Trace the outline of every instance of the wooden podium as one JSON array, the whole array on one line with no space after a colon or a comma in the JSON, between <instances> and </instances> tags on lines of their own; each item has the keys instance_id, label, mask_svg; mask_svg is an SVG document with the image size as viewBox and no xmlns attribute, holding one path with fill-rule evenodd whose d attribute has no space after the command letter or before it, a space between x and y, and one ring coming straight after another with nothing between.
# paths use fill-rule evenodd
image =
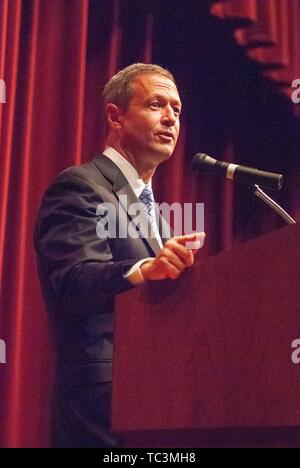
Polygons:
<instances>
[{"instance_id":1,"label":"wooden podium","mask_svg":"<svg viewBox=\"0 0 300 468\"><path fill-rule=\"evenodd\" d=\"M291 357L294 350L291 345L295 339L300 339L300 225L281 229L198 263L175 281L151 283L119 296L116 307L116 320L112 424L115 431L123 434L124 446L131 447L286 446L296 446L300 441L300 366L293 363Z\"/></svg>"}]
</instances>

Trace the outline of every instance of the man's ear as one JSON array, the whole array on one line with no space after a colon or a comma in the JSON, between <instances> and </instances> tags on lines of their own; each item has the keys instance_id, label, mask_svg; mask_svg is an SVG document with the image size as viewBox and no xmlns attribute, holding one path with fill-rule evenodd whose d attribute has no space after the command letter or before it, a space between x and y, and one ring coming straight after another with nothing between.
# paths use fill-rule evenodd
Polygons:
<instances>
[{"instance_id":1,"label":"man's ear","mask_svg":"<svg viewBox=\"0 0 300 468\"><path fill-rule=\"evenodd\" d=\"M124 112L120 107L115 104L111 103L108 103L106 107L106 117L108 125L113 129L120 129L122 125L121 122L121 118Z\"/></svg>"}]
</instances>

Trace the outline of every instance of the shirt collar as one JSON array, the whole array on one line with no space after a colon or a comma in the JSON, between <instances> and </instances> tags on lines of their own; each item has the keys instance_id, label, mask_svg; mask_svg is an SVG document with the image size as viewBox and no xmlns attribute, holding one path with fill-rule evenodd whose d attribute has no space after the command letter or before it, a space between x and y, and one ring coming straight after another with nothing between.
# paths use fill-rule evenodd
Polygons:
<instances>
[{"instance_id":1,"label":"shirt collar","mask_svg":"<svg viewBox=\"0 0 300 468\"><path fill-rule=\"evenodd\" d=\"M135 193L138 199L146 185L152 190L152 179L147 184L140 178L138 173L136 169L129 162L125 157L121 155L118 151L111 147L106 147L103 154L115 163L123 174L127 180L129 184Z\"/></svg>"}]
</instances>

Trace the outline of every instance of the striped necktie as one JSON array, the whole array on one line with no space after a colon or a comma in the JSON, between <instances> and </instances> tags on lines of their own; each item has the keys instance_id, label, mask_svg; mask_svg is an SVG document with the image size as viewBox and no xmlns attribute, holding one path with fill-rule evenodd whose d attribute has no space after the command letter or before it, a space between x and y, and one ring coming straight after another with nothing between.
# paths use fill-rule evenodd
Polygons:
<instances>
[{"instance_id":1,"label":"striped necktie","mask_svg":"<svg viewBox=\"0 0 300 468\"><path fill-rule=\"evenodd\" d=\"M153 224L155 218L154 199L152 191L149 185L146 184L142 192L139 197L139 200L143 203L144 207L144 209L147 215L151 225Z\"/></svg>"}]
</instances>

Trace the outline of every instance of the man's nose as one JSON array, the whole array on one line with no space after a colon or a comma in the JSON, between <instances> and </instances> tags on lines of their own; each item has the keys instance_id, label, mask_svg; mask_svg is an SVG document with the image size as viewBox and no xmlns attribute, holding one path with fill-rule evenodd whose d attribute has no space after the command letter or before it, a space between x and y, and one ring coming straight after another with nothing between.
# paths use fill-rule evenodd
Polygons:
<instances>
[{"instance_id":1,"label":"man's nose","mask_svg":"<svg viewBox=\"0 0 300 468\"><path fill-rule=\"evenodd\" d=\"M177 118L172 107L171 106L167 106L164 110L164 115L163 113L162 121L164 125L171 126L175 125Z\"/></svg>"}]
</instances>

